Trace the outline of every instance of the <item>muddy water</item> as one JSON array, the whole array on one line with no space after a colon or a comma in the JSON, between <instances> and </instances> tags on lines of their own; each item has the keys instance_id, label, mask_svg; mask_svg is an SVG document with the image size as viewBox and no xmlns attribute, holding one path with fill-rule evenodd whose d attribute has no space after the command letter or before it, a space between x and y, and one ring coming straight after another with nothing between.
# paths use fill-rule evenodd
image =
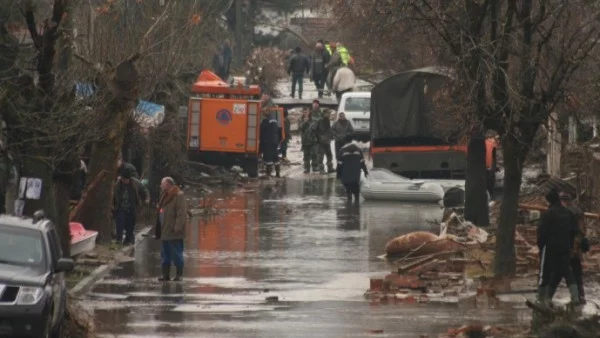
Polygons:
<instances>
[{"instance_id":1,"label":"muddy water","mask_svg":"<svg viewBox=\"0 0 600 338\"><path fill-rule=\"evenodd\" d=\"M124 264L96 286L85 302L86 307L93 311L98 330L105 337L367 337L377 330L384 330L380 337L418 337L420 333L435 336L449 327L480 320L487 324L524 320L520 312L510 308L501 311L476 309L463 305L373 305L363 299L363 294L369 285L369 277L382 277L391 268L378 258L386 241L393 236L415 230L439 230L431 221L441 218L442 210L437 206L364 203L359 207L347 204L335 180L316 176L309 178L288 179L277 187L263 187L252 193L225 195L215 201L217 207L229 210L223 215L207 221L194 220L187 230L185 280L182 284L160 284L154 280L159 273L159 243L153 240L145 240L136 247L135 261ZM267 301L267 297L277 297L278 301Z\"/></svg>"}]
</instances>

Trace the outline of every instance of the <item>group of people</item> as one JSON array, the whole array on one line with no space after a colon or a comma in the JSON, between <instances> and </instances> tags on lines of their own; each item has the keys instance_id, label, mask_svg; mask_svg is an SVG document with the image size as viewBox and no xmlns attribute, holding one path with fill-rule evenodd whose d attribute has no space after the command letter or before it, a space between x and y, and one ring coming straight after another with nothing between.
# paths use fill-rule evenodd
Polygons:
<instances>
[{"instance_id":1,"label":"group of people","mask_svg":"<svg viewBox=\"0 0 600 338\"><path fill-rule=\"evenodd\" d=\"M185 197L182 191L171 177L164 177L160 183L161 193L156 209L157 217L154 232L156 238L161 240L161 275L157 280L162 281L171 281L171 266L174 265L176 274L173 280L182 281L184 262L184 240L185 226L190 216ZM118 166L118 178L114 189L113 210L116 227L116 240L126 245L134 244L134 233L136 221L136 215L144 205L150 205L149 191L141 182L134 166L119 159Z\"/></svg>"},{"instance_id":2,"label":"group of people","mask_svg":"<svg viewBox=\"0 0 600 338\"><path fill-rule=\"evenodd\" d=\"M338 178L342 180L350 200L353 195L358 202L359 192L360 173L362 169L367 176L368 174L362 151L356 144L352 143L353 128L343 112L339 113L337 120L332 126L330 120L330 110L321 110L319 100L315 98L311 110L304 110L299 125L303 155L304 173L316 172L324 174L336 173ZM337 169L333 165L333 154L331 148L331 141L335 141L335 151L337 162Z\"/></svg>"},{"instance_id":3,"label":"group of people","mask_svg":"<svg viewBox=\"0 0 600 338\"><path fill-rule=\"evenodd\" d=\"M540 253L540 265L538 291L538 300L541 304L549 305L561 281L565 279L570 295L572 305L580 305L586 303L583 282L582 256L590 249L586 233L584 218L584 213L574 205L572 196L567 193L560 193L552 189L546 196L549 206L548 210L542 215L537 231L537 243Z\"/></svg>"},{"instance_id":4,"label":"group of people","mask_svg":"<svg viewBox=\"0 0 600 338\"><path fill-rule=\"evenodd\" d=\"M316 43L314 52L311 58L302 53L301 47L296 47L290 56L288 63L288 73L292 76L291 97L295 98L296 88L298 89L298 97L302 99L304 75L307 75L317 88L319 98L323 98L325 86L329 89L327 94L335 93L339 102L342 94L353 90L356 81L354 73L348 66L354 62L345 46L338 42L336 43L323 42L321 39Z\"/></svg>"}]
</instances>

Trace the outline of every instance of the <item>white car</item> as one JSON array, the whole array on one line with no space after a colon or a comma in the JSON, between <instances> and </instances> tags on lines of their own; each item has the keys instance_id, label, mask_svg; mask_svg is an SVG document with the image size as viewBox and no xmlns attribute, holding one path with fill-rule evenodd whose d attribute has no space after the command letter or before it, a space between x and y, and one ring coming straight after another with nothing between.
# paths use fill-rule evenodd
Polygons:
<instances>
[{"instance_id":1,"label":"white car","mask_svg":"<svg viewBox=\"0 0 600 338\"><path fill-rule=\"evenodd\" d=\"M370 106L371 92L349 92L342 95L338 108L338 115L343 112L352 125L354 130L354 134L353 136L356 140L365 142L370 140Z\"/></svg>"}]
</instances>

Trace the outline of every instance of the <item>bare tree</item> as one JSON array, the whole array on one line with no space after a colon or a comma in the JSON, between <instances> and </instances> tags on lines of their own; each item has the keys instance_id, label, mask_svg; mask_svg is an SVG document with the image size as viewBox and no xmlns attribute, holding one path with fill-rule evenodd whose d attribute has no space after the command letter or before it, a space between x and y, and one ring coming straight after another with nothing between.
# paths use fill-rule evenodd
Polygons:
<instances>
[{"instance_id":1,"label":"bare tree","mask_svg":"<svg viewBox=\"0 0 600 338\"><path fill-rule=\"evenodd\" d=\"M511 276L515 271L515 259L514 238L519 194L524 163L539 126L545 123L549 115L564 98L565 90L574 74L588 61L595 48L600 28L597 3L586 1L565 2L556 0L490 1L388 1L384 2L372 0L361 2L364 20L375 25L385 25L402 20L416 26L427 27L431 40L441 42L433 46L439 55L447 55L444 60L456 69L456 84L469 99L465 111L476 124L471 132L476 136L482 129L494 129L500 134L504 156L505 178L504 195L499 220L494 267L497 276ZM480 140L476 157L481 158L481 145ZM478 160L480 173L482 163Z\"/></svg>"},{"instance_id":2,"label":"bare tree","mask_svg":"<svg viewBox=\"0 0 600 338\"><path fill-rule=\"evenodd\" d=\"M100 231L101 240L109 240L112 233L113 186L116 179L116 164L126 136L131 130L132 113L139 99L143 97L156 98L165 102L169 111L165 126L171 127L182 95L177 90L180 76L192 72L198 74L202 67L208 65L220 37L217 22L222 5L218 0L196 0L187 2L166 1L164 6L142 2L108 2L102 7L95 9L97 16L88 30L93 29L90 39L92 43L80 46L77 58L96 71L93 77L96 90L94 97L94 105L106 131L102 138L93 143L89 175L90 181L105 171L105 174L91 196L83 202L80 219L87 227ZM182 155L180 144L169 142L177 152Z\"/></svg>"}]
</instances>

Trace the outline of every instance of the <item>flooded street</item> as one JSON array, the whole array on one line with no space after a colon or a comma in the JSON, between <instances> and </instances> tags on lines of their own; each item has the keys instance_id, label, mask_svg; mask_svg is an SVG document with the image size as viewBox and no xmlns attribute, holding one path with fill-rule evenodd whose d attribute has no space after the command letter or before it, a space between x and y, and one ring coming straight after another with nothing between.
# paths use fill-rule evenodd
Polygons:
<instances>
[{"instance_id":1,"label":"flooded street","mask_svg":"<svg viewBox=\"0 0 600 338\"><path fill-rule=\"evenodd\" d=\"M442 209L436 205L412 205L371 203L363 202L362 206L347 205L342 191L335 179L321 176L298 177L282 180L277 188L264 186L251 193L225 195L215 201L217 207L228 210L222 215L206 221L194 220L188 230L186 241L186 263L183 283L158 283L155 278L160 274L158 241L148 239L138 244L134 261L127 263L96 285L83 304L93 312L101 337L367 337L377 332L379 337L419 337L420 333L434 337L450 328L479 320L486 324L507 323L523 320L525 312L508 307L503 310L481 310L467 304L372 304L362 296L369 287L369 277L382 277L391 271L390 265L378 258L389 238L415 230L431 230L438 233L439 226L432 221L442 219Z\"/></svg>"}]
</instances>

